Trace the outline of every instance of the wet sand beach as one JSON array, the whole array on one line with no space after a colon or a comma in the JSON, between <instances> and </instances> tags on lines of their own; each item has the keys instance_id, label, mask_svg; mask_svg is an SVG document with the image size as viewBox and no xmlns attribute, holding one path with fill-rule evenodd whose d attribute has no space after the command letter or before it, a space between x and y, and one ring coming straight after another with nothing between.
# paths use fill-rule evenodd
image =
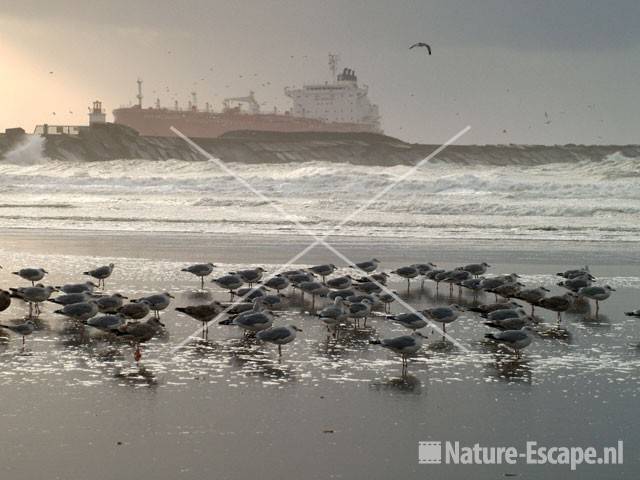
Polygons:
<instances>
[{"instance_id":1,"label":"wet sand beach","mask_svg":"<svg viewBox=\"0 0 640 480\"><path fill-rule=\"evenodd\" d=\"M586 303L567 313L559 330L553 312L535 310L545 320L541 331L519 359L482 341L487 329L477 315L468 312L446 329L468 352L449 344L427 326L425 347L409 361L408 376L401 377L401 359L368 340L407 334L407 330L377 314L363 330L346 333L337 343L327 337L325 326L309 313L310 305L288 290L287 308L275 320L276 325L295 324L303 330L278 359L276 347L243 338L237 327L212 324L206 339L197 331L199 323L173 310L178 306L228 299L228 293L210 282L202 292L197 278L179 270L193 262L215 262L214 278L225 272L258 265L271 272L307 246L312 240L294 235L228 235L128 232L12 230L0 231L0 287L27 286L10 272L24 266L41 266L50 271L45 284L59 285L86 279L80 272L112 261L116 267L105 288L134 298L165 290L177 297L161 316L168 333L144 345L141 363L134 362L131 347L78 327L53 312L58 306L46 304L35 333L27 338L24 352L18 337L3 330L0 339L0 382L3 434L0 438L0 477L16 480L39 478L82 479L150 478L159 479L274 479L505 478L634 478L639 468L640 434L636 423L640 377L640 321L623 314L640 306L640 255L635 244L627 242L444 240L350 237L329 238L331 244L354 262L378 257L385 272L406 264L431 261L446 268L487 260L492 274L518 272L527 286L544 285L561 294L556 272L588 265L600 284L609 284L617 291L603 303L597 320ZM460 443L523 447L527 439L549 446L609 446L625 441L624 465L581 467L572 473L567 466L535 465L458 466L417 464L419 440L456 440ZM467 292L449 299L448 288L414 281L407 296L405 281L394 276L389 284L414 308L474 302ZM322 247L316 247L291 268L331 262L347 273L344 263ZM3 322L24 316L27 306L16 300L2 315ZM481 295L480 300L493 301L493 295ZM180 350L174 347L194 335Z\"/></svg>"}]
</instances>

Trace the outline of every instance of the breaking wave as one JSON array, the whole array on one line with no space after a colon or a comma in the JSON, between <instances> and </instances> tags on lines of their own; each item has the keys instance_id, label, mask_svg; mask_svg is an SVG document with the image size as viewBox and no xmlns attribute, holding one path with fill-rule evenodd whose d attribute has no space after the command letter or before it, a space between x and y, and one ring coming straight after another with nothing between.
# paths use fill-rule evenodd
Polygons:
<instances>
[{"instance_id":1,"label":"breaking wave","mask_svg":"<svg viewBox=\"0 0 640 480\"><path fill-rule=\"evenodd\" d=\"M506 165L474 164L472 158L465 163L441 161L428 163L413 173L410 166L375 167L322 161L279 164L229 163L230 170L306 224L331 225L393 183L399 182L352 222L342 234L408 235L484 235L489 230L498 236L508 238L524 234L549 238L575 238L578 232L590 239L639 239L640 199L640 158L615 153L600 159L532 163L516 162ZM7 155L0 163L0 220L6 226L38 227L38 222L58 222L57 228L118 229L137 229L146 222L150 230L183 223L187 231L207 231L221 226L263 232L287 230L287 222L269 203L245 188L234 176L220 170L214 162L131 160L95 162L75 162L44 159L38 141L32 141Z\"/></svg>"}]
</instances>

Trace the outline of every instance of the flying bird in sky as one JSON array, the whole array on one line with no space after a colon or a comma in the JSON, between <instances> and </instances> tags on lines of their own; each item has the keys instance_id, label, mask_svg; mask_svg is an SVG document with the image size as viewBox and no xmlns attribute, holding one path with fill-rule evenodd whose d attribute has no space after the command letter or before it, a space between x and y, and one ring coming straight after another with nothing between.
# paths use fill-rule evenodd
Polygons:
<instances>
[{"instance_id":1,"label":"flying bird in sky","mask_svg":"<svg viewBox=\"0 0 640 480\"><path fill-rule=\"evenodd\" d=\"M427 44L422 42L418 42L410 46L409 49L413 49L415 47L423 47L427 49L428 53L428 55L431 55L432 51L431 52L431 47Z\"/></svg>"}]
</instances>

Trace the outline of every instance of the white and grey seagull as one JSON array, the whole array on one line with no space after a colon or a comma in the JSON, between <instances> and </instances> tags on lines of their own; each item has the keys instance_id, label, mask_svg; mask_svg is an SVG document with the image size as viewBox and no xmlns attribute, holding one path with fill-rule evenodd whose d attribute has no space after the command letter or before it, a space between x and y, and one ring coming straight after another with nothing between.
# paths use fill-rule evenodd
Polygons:
<instances>
[{"instance_id":1,"label":"white and grey seagull","mask_svg":"<svg viewBox=\"0 0 640 480\"><path fill-rule=\"evenodd\" d=\"M12 325L4 324L0 324L0 327L7 329L17 334L22 336L22 344L24 348L25 342L25 337L33 333L36 328L36 323L29 319L23 323L19 324Z\"/></svg>"},{"instance_id":2,"label":"white and grey seagull","mask_svg":"<svg viewBox=\"0 0 640 480\"><path fill-rule=\"evenodd\" d=\"M47 273L48 273L45 269L41 268L33 268L24 268L12 273L32 283L34 287L36 282L42 280Z\"/></svg>"},{"instance_id":3,"label":"white and grey seagull","mask_svg":"<svg viewBox=\"0 0 640 480\"><path fill-rule=\"evenodd\" d=\"M101 266L89 271L83 272L83 275L87 275L92 277L98 280L98 289L101 285L104 290L105 286L105 282L106 278L110 277L112 273L115 266L112 262L109 265Z\"/></svg>"},{"instance_id":4,"label":"white and grey seagull","mask_svg":"<svg viewBox=\"0 0 640 480\"><path fill-rule=\"evenodd\" d=\"M514 351L519 358L520 356L520 351L532 343L532 337L530 331L533 329L529 326L525 326L517 330L508 330L500 332L485 334L485 338L508 347Z\"/></svg>"},{"instance_id":5,"label":"white and grey seagull","mask_svg":"<svg viewBox=\"0 0 640 480\"><path fill-rule=\"evenodd\" d=\"M206 263L194 264L184 268L180 271L190 273L200 278L201 280L201 288L204 289L204 278L212 273L214 268L217 266L210 262Z\"/></svg>"},{"instance_id":6,"label":"white and grey seagull","mask_svg":"<svg viewBox=\"0 0 640 480\"><path fill-rule=\"evenodd\" d=\"M297 332L303 331L295 325L290 325L288 326L272 327L258 332L256 335L257 338L268 343L276 344L278 347L278 353L280 357L282 354L282 345L290 343L296 338Z\"/></svg>"}]
</instances>

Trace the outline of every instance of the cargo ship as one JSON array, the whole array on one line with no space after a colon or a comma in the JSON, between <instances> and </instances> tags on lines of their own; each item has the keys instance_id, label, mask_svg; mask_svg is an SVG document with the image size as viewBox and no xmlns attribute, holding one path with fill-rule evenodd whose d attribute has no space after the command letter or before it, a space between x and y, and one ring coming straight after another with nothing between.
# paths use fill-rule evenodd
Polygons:
<instances>
[{"instance_id":1,"label":"cargo ship","mask_svg":"<svg viewBox=\"0 0 640 480\"><path fill-rule=\"evenodd\" d=\"M270 113L262 112L253 92L245 97L224 98L222 111L216 113L207 102L203 110L198 107L196 94L192 91L192 97L187 109L180 109L177 103L171 108L161 107L159 98L153 107L143 107L142 80L138 79L137 105L114 109L114 123L132 127L143 136L174 136L169 127L174 127L188 136L199 138L215 138L232 131L307 132L359 132L382 133L378 106L369 102L367 85L359 85L355 71L345 68L336 75L338 56L330 54L329 59L332 81L314 84L306 84L299 88L285 88L283 93L293 101L292 108L281 113L275 109Z\"/></svg>"}]
</instances>

